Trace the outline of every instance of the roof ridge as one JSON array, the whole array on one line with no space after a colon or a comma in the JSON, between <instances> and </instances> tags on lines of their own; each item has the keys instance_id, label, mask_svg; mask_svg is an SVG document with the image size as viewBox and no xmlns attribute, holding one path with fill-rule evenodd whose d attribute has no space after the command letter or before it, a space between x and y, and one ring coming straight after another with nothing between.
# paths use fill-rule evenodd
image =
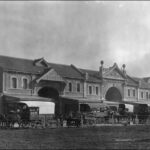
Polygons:
<instances>
[{"instance_id":1,"label":"roof ridge","mask_svg":"<svg viewBox=\"0 0 150 150\"><path fill-rule=\"evenodd\" d=\"M10 58L15 59L27 60L34 61L35 59L24 58L16 57L12 56L0 55L0 57Z\"/></svg>"},{"instance_id":2,"label":"roof ridge","mask_svg":"<svg viewBox=\"0 0 150 150\"><path fill-rule=\"evenodd\" d=\"M45 59L46 58L42 57L35 59L24 58L16 57L12 56L0 55L0 57L10 58L14 59L27 60L32 61L36 60L40 60L40 59L44 58L45 61ZM46 60L48 63L49 64L54 64L59 65L70 66L70 65L58 63L52 63Z\"/></svg>"},{"instance_id":3,"label":"roof ridge","mask_svg":"<svg viewBox=\"0 0 150 150\"><path fill-rule=\"evenodd\" d=\"M48 64L60 65L67 66L71 66L67 64L56 63L48 62L47 60Z\"/></svg>"},{"instance_id":4,"label":"roof ridge","mask_svg":"<svg viewBox=\"0 0 150 150\"><path fill-rule=\"evenodd\" d=\"M98 72L98 70L93 70L89 69L77 68L80 69L89 71L93 71Z\"/></svg>"},{"instance_id":5,"label":"roof ridge","mask_svg":"<svg viewBox=\"0 0 150 150\"><path fill-rule=\"evenodd\" d=\"M70 66L82 75L83 75L85 74L81 71L83 70L81 70L74 65L72 63Z\"/></svg>"}]
</instances>

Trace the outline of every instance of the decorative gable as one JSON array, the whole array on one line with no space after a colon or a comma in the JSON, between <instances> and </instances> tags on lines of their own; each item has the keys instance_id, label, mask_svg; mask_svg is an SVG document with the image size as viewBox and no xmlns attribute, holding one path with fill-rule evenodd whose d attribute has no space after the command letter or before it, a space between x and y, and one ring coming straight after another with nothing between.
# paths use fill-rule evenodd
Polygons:
<instances>
[{"instance_id":1,"label":"decorative gable","mask_svg":"<svg viewBox=\"0 0 150 150\"><path fill-rule=\"evenodd\" d=\"M114 65L107 70L103 75L104 78L107 78L119 80L126 80L126 74L125 74L121 71L116 63L114 63Z\"/></svg>"},{"instance_id":2,"label":"decorative gable","mask_svg":"<svg viewBox=\"0 0 150 150\"><path fill-rule=\"evenodd\" d=\"M112 70L103 76L105 78L116 79L121 80L125 80L125 78L117 69L113 69L115 70Z\"/></svg>"},{"instance_id":3,"label":"decorative gable","mask_svg":"<svg viewBox=\"0 0 150 150\"><path fill-rule=\"evenodd\" d=\"M42 67L49 67L49 66L45 59L43 58L38 59L34 60L34 65Z\"/></svg>"},{"instance_id":4,"label":"decorative gable","mask_svg":"<svg viewBox=\"0 0 150 150\"><path fill-rule=\"evenodd\" d=\"M39 78L36 80L38 82L42 80L55 81L61 82L65 82L65 80L53 69L51 69Z\"/></svg>"}]
</instances>

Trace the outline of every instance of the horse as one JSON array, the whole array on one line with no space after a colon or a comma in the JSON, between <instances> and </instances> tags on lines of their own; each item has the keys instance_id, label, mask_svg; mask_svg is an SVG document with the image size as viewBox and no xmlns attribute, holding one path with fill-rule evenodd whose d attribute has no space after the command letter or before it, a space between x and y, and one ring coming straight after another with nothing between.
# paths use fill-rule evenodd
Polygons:
<instances>
[{"instance_id":1,"label":"horse","mask_svg":"<svg viewBox=\"0 0 150 150\"><path fill-rule=\"evenodd\" d=\"M123 111L125 112L121 114L118 112L114 112L112 115L115 121L117 120L117 124L118 123L122 120L123 121L127 121L129 123L131 120L134 124L136 116L133 112Z\"/></svg>"},{"instance_id":2,"label":"horse","mask_svg":"<svg viewBox=\"0 0 150 150\"><path fill-rule=\"evenodd\" d=\"M20 128L21 122L21 116L19 114L15 113L9 113L11 114L7 114L6 117L6 126L12 128L13 128L15 123L17 123L19 126Z\"/></svg>"},{"instance_id":3,"label":"horse","mask_svg":"<svg viewBox=\"0 0 150 150\"><path fill-rule=\"evenodd\" d=\"M0 114L0 127L2 127L2 128L6 126L6 118L4 114Z\"/></svg>"}]
</instances>

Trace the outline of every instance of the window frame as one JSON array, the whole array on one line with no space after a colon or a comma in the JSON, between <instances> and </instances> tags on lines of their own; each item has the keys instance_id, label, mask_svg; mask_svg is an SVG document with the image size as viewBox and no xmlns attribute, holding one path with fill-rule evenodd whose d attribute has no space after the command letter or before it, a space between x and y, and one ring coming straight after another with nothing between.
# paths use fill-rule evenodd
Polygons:
<instances>
[{"instance_id":1,"label":"window frame","mask_svg":"<svg viewBox=\"0 0 150 150\"><path fill-rule=\"evenodd\" d=\"M28 89L28 78L24 77L22 77L22 89ZM24 80L26 80L27 81L26 86L26 88L24 88Z\"/></svg>"},{"instance_id":2,"label":"window frame","mask_svg":"<svg viewBox=\"0 0 150 150\"><path fill-rule=\"evenodd\" d=\"M146 95L146 99L149 99L149 92L147 90Z\"/></svg>"},{"instance_id":3,"label":"window frame","mask_svg":"<svg viewBox=\"0 0 150 150\"><path fill-rule=\"evenodd\" d=\"M96 86L96 95L99 95L99 88L100 87Z\"/></svg>"},{"instance_id":4,"label":"window frame","mask_svg":"<svg viewBox=\"0 0 150 150\"><path fill-rule=\"evenodd\" d=\"M88 89L89 95L92 95L93 91L92 93L92 86L91 85L87 86L90 87Z\"/></svg>"},{"instance_id":5,"label":"window frame","mask_svg":"<svg viewBox=\"0 0 150 150\"><path fill-rule=\"evenodd\" d=\"M17 89L18 87L18 78L15 76L11 76L11 88L13 89ZM16 87L14 87L13 80L14 79L16 79L16 84L15 82Z\"/></svg>"},{"instance_id":6,"label":"window frame","mask_svg":"<svg viewBox=\"0 0 150 150\"><path fill-rule=\"evenodd\" d=\"M130 97L131 96L130 89L128 89L128 97Z\"/></svg>"},{"instance_id":7,"label":"window frame","mask_svg":"<svg viewBox=\"0 0 150 150\"><path fill-rule=\"evenodd\" d=\"M144 94L142 90L141 92L140 96L141 94L141 99L145 98L144 97Z\"/></svg>"},{"instance_id":8,"label":"window frame","mask_svg":"<svg viewBox=\"0 0 150 150\"><path fill-rule=\"evenodd\" d=\"M72 92L72 83L70 81L68 84L68 91L71 92Z\"/></svg>"},{"instance_id":9,"label":"window frame","mask_svg":"<svg viewBox=\"0 0 150 150\"><path fill-rule=\"evenodd\" d=\"M136 94L135 93L135 89L133 89L133 96L134 98Z\"/></svg>"},{"instance_id":10,"label":"window frame","mask_svg":"<svg viewBox=\"0 0 150 150\"><path fill-rule=\"evenodd\" d=\"M81 92L81 85L78 81L77 86L77 92Z\"/></svg>"}]
</instances>

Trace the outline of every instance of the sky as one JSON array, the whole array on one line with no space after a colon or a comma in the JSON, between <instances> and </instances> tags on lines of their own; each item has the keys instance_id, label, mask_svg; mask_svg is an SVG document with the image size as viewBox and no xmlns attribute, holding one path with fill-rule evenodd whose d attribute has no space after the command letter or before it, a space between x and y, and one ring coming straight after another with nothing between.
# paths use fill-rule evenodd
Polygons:
<instances>
[{"instance_id":1,"label":"sky","mask_svg":"<svg viewBox=\"0 0 150 150\"><path fill-rule=\"evenodd\" d=\"M126 70L129 75L140 77L150 77L150 1L12 1L0 1L0 55L3 55L31 59L35 59L44 57L46 61L50 62L70 65L73 64L77 67L87 69L98 70L100 65L100 61L104 60L104 67L111 67L116 62L121 69L122 64L126 64Z\"/></svg>"}]
</instances>

